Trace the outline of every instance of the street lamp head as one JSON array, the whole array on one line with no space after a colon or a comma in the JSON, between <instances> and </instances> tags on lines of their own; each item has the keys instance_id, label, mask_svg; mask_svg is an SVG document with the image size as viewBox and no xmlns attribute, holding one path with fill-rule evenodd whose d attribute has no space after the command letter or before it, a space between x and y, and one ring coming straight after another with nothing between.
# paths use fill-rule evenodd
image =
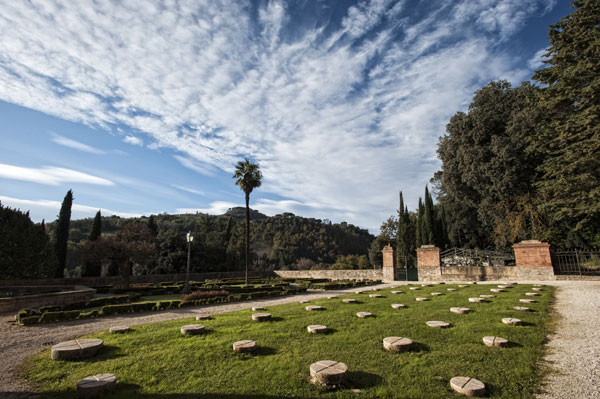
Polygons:
<instances>
[{"instance_id":1,"label":"street lamp head","mask_svg":"<svg viewBox=\"0 0 600 399\"><path fill-rule=\"evenodd\" d=\"M188 232L186 235L187 242L192 242L193 240L193 235L192 237L191 232Z\"/></svg>"}]
</instances>

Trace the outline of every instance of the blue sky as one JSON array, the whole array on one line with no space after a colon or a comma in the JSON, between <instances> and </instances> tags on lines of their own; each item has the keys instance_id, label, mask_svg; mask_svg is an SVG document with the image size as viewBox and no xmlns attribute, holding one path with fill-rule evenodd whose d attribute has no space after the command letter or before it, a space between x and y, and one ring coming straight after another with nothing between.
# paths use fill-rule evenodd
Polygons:
<instances>
[{"instance_id":1,"label":"blue sky","mask_svg":"<svg viewBox=\"0 0 600 399\"><path fill-rule=\"evenodd\" d=\"M398 191L403 190L410 209L414 208L430 177L441 166L436 157L437 142L452 114L467 107L475 91L492 80L506 79L516 84L531 77L548 45L548 26L571 12L568 0L442 0L300 1L212 1L110 2L41 0L32 2L0 0L0 202L30 212L33 220L54 220L67 189L74 190L73 218L92 217L99 208L106 215L201 212L218 214L245 201L231 177L235 163L247 156L259 163L264 175L264 184L251 195L251 206L269 215L288 211L303 216L349 222L376 232L381 222L396 211Z\"/></svg>"}]
</instances>

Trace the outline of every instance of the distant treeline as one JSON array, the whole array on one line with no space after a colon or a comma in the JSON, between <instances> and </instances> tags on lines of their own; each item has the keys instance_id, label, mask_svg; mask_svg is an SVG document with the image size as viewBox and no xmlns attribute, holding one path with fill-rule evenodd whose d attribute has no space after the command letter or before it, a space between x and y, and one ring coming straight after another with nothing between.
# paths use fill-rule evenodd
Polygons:
<instances>
[{"instance_id":1,"label":"distant treeline","mask_svg":"<svg viewBox=\"0 0 600 399\"><path fill-rule=\"evenodd\" d=\"M129 224L136 223L147 226L156 248L156 257L151 257L142 262L133 262L132 269L133 275L186 272L187 248L186 233L190 231L194 238L191 244L191 272L209 272L242 270L244 266L244 208L232 208L224 215L190 214L171 215L162 214L138 218L122 218L115 216L101 217L101 236L106 238L119 233ZM368 231L346 223L333 223L312 218L306 218L287 213L269 217L252 209L251 214L251 257L254 270L328 268L337 261L348 260L350 268L372 268L366 257L373 237ZM89 245L94 218L70 221L69 246L66 267L69 273L88 275L118 274L118 267L105 259L101 268L85 266L95 262L91 257L102 257L102 251L92 250ZM53 223L48 223L48 231L53 231ZM360 264L355 260L362 256L363 260ZM138 231L138 235L146 233Z\"/></svg>"}]
</instances>

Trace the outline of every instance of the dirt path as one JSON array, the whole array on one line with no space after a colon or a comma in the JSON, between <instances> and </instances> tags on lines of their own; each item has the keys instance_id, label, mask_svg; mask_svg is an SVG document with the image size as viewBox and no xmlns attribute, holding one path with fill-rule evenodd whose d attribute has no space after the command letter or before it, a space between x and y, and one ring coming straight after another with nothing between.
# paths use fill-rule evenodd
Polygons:
<instances>
[{"instance_id":1,"label":"dirt path","mask_svg":"<svg viewBox=\"0 0 600 399\"><path fill-rule=\"evenodd\" d=\"M557 286L555 310L557 314L557 324L555 334L551 336L547 347L548 352L544 360L554 371L542 383L542 393L537 395L537 399L569 399L573 398L600 399L600 281L558 281L545 283ZM101 330L120 324L134 325L174 319L193 317L199 313L215 314L251 308L253 306L270 306L295 302L301 299L312 299L355 291L356 289L324 292L312 292L300 295L202 307L129 315L119 315L90 320L45 324L27 327L17 326L12 323L13 316L0 316L0 398L21 399L37 397L30 386L15 374L25 359L56 343ZM374 287L362 287L357 290L369 290ZM381 284L380 288L392 285Z\"/></svg>"}]
</instances>

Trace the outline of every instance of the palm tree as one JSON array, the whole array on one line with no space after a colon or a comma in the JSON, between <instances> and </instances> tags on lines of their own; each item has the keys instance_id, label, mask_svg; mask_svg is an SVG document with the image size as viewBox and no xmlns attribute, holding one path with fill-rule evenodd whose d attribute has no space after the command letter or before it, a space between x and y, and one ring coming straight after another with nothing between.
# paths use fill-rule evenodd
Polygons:
<instances>
[{"instance_id":1,"label":"palm tree","mask_svg":"<svg viewBox=\"0 0 600 399\"><path fill-rule=\"evenodd\" d=\"M239 161L236 166L235 172L233 178L237 179L235 182L245 194L246 212L245 211L246 221L245 259L245 265L246 269L245 278L245 283L248 284L249 247L250 233L250 221L249 202L250 194L254 188L260 187L262 178L262 174L258 164L252 162L246 158L245 161Z\"/></svg>"}]
</instances>

